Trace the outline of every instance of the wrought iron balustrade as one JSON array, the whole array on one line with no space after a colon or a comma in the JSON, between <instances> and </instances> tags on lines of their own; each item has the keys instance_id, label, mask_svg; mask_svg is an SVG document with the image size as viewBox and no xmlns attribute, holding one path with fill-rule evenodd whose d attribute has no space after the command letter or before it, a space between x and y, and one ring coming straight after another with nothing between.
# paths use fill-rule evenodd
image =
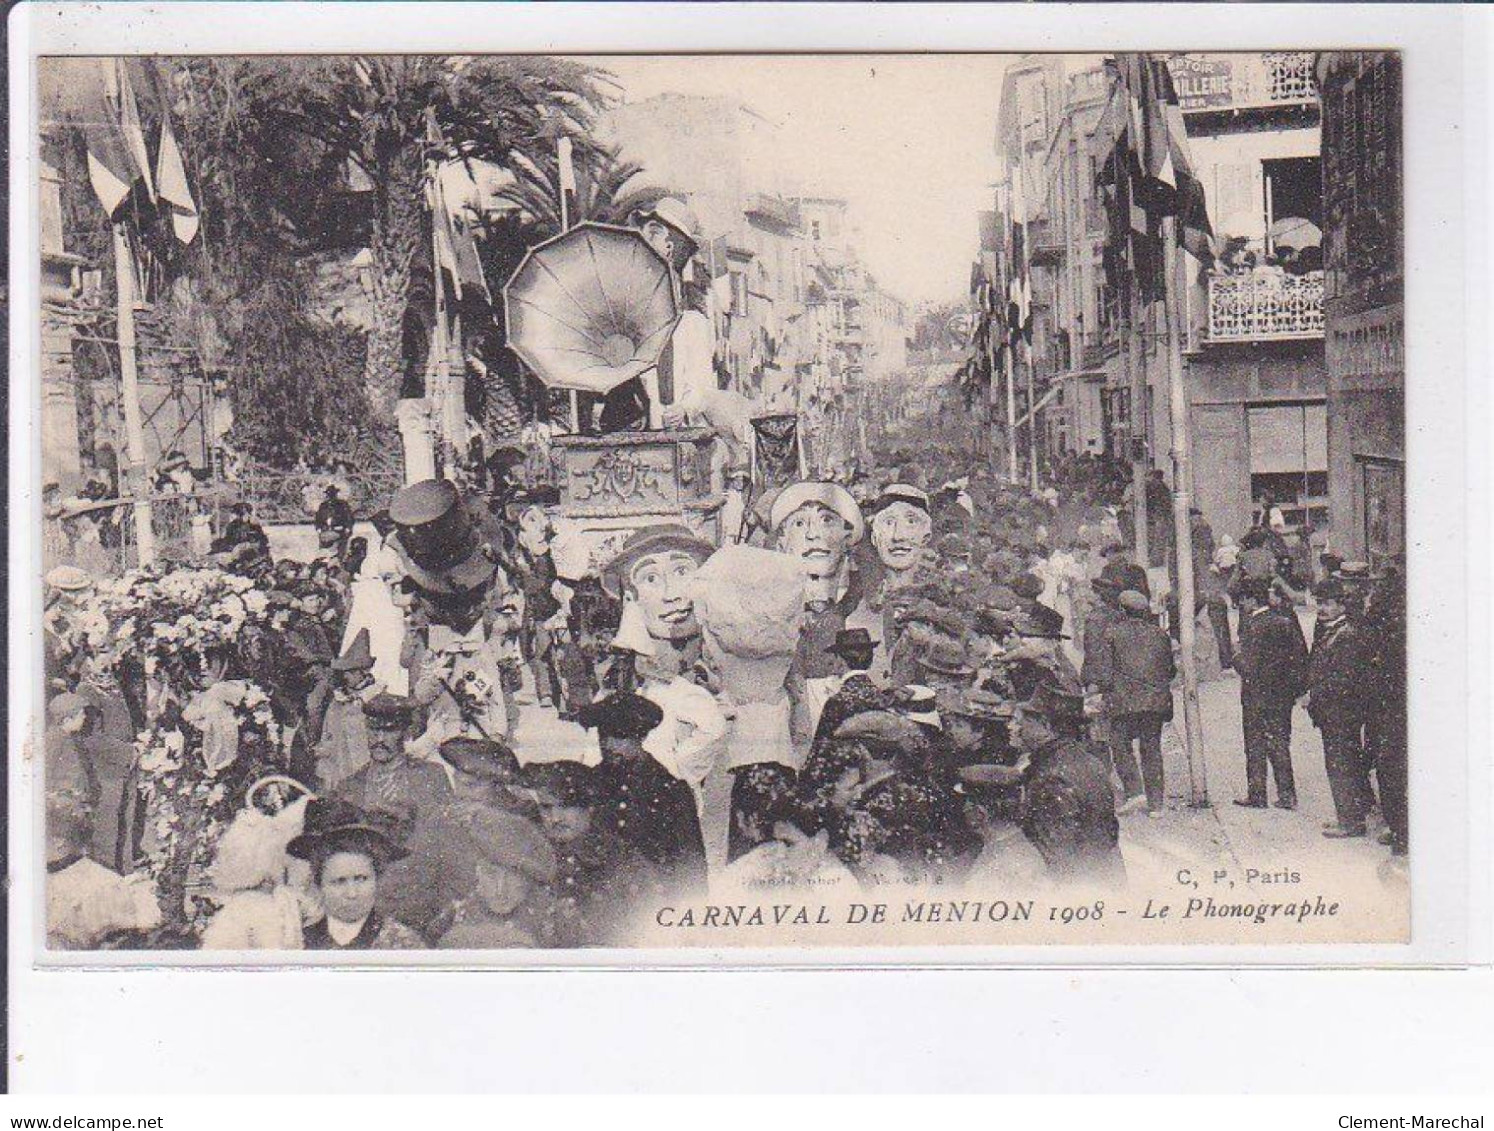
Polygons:
<instances>
[{"instance_id":1,"label":"wrought iron balustrade","mask_svg":"<svg viewBox=\"0 0 1494 1131\"><path fill-rule=\"evenodd\" d=\"M1299 276L1284 274L1210 274L1208 282L1208 340L1213 342L1311 339L1324 337L1323 295L1324 284L1322 271Z\"/></svg>"}]
</instances>

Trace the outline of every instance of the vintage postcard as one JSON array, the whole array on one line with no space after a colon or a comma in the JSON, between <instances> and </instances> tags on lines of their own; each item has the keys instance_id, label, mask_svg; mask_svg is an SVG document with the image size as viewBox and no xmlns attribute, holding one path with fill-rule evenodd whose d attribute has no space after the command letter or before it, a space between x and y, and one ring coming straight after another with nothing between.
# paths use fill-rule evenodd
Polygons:
<instances>
[{"instance_id":1,"label":"vintage postcard","mask_svg":"<svg viewBox=\"0 0 1494 1131\"><path fill-rule=\"evenodd\" d=\"M38 59L37 176L41 567L35 786L39 960L197 962L513 962L596 955L932 948L954 963L970 948L1410 943L1401 59L1394 51L1276 50L1250 53L703 55L69 55Z\"/></svg>"}]
</instances>

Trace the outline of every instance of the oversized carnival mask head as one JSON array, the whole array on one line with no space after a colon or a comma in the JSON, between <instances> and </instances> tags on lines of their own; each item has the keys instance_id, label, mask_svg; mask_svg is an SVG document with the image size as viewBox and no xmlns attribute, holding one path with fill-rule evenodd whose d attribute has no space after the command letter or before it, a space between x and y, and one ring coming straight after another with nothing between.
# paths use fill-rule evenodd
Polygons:
<instances>
[{"instance_id":1,"label":"oversized carnival mask head","mask_svg":"<svg viewBox=\"0 0 1494 1131\"><path fill-rule=\"evenodd\" d=\"M620 599L640 617L649 635L656 639L683 639L698 633L691 586L691 581L700 564L714 548L694 536L687 528L670 524L636 531L602 572L603 588Z\"/></svg>"},{"instance_id":2,"label":"oversized carnival mask head","mask_svg":"<svg viewBox=\"0 0 1494 1131\"><path fill-rule=\"evenodd\" d=\"M905 572L918 564L931 540L933 527L926 494L917 488L905 485L893 485L883 492L878 501L876 514L871 523L872 542L879 558L890 571Z\"/></svg>"},{"instance_id":3,"label":"oversized carnival mask head","mask_svg":"<svg viewBox=\"0 0 1494 1131\"><path fill-rule=\"evenodd\" d=\"M624 600L637 604L642 614L649 634L658 639L681 639L698 631L689 582L698 569L699 559L692 554L677 550L668 550L658 553L644 555L636 561L628 572Z\"/></svg>"},{"instance_id":4,"label":"oversized carnival mask head","mask_svg":"<svg viewBox=\"0 0 1494 1131\"><path fill-rule=\"evenodd\" d=\"M798 483L787 488L774 504L770 517L780 551L801 559L805 564L811 577L826 578L838 575L846 563L851 548L864 534L864 522L859 507L846 489L831 483Z\"/></svg>"}]
</instances>

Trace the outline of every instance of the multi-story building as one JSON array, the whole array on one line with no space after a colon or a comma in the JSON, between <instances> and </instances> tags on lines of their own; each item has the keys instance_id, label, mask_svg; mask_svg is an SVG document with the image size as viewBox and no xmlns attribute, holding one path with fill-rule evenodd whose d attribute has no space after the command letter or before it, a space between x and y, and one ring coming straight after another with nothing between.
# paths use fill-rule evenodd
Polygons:
<instances>
[{"instance_id":1,"label":"multi-story building","mask_svg":"<svg viewBox=\"0 0 1494 1131\"><path fill-rule=\"evenodd\" d=\"M865 385L901 370L906 363L907 314L903 303L880 288L860 263L847 200L799 193L784 170L776 125L743 104L721 97L667 94L614 108L606 128L624 155L644 166L646 182L686 198L700 219L704 237L725 255L730 295L717 309L718 359L728 384L769 413L798 412L802 418L814 463L840 460L866 445L855 420L861 415Z\"/></svg>"},{"instance_id":2,"label":"multi-story building","mask_svg":"<svg viewBox=\"0 0 1494 1131\"><path fill-rule=\"evenodd\" d=\"M1329 506L1335 548L1380 565L1405 551L1404 267L1402 245L1402 152L1400 60L1395 53L1337 52L1320 55L1315 72L1322 89L1324 185L1324 317L1326 337L1328 426L1327 445Z\"/></svg>"},{"instance_id":3,"label":"multi-story building","mask_svg":"<svg viewBox=\"0 0 1494 1131\"><path fill-rule=\"evenodd\" d=\"M1217 530L1239 532L1248 526L1254 508L1268 498L1283 508L1289 522L1323 532L1328 524L1327 385L1324 350L1321 232L1323 209L1319 100L1309 52L1174 56L1168 61L1183 108L1194 168L1203 184L1218 255L1209 270L1189 257L1187 383L1193 441L1195 499ZM1165 415L1153 422L1154 458L1165 468L1170 429Z\"/></svg>"},{"instance_id":4,"label":"multi-story building","mask_svg":"<svg viewBox=\"0 0 1494 1131\"><path fill-rule=\"evenodd\" d=\"M723 243L730 275L730 300L720 314L718 355L731 387L775 412L794 409L796 378L810 329L805 320L805 256L799 210L782 167L776 125L747 106L728 98L669 93L614 108L605 126L625 157L644 165L648 183L684 197L696 213L708 240Z\"/></svg>"},{"instance_id":5,"label":"multi-story building","mask_svg":"<svg viewBox=\"0 0 1494 1131\"><path fill-rule=\"evenodd\" d=\"M1111 302L1102 275L1105 217L1095 190L1097 166L1095 132L1109 94L1104 69L1099 64L1067 75L1038 185L1040 214L1029 226L1029 254L1033 269L1035 297L1050 337L1034 353L1051 397L1043 415L1046 441L1050 452L1104 454L1115 429L1106 430L1107 386L1123 387Z\"/></svg>"},{"instance_id":6,"label":"multi-story building","mask_svg":"<svg viewBox=\"0 0 1494 1131\"><path fill-rule=\"evenodd\" d=\"M1174 55L1168 61L1182 103L1193 165L1201 180L1220 255L1211 268L1187 257L1185 384L1194 439L1194 497L1221 533L1248 527L1254 506L1269 496L1295 521L1327 526L1327 386L1323 347L1323 278L1318 234L1323 220L1318 103L1309 55L1300 52L1220 55ZM1171 476L1171 427L1165 321L1160 303L1137 309L1134 354L1143 400L1136 405L1126 343L1120 341L1119 296L1110 292L1102 266L1107 222L1097 180L1113 139L1097 134L1111 89L1102 62L1034 58L1008 70L998 122L998 148L1012 173L1011 218L1019 227L1025 213L1025 252L1032 279L1033 362L1042 412L1039 435L1050 451L1130 458L1133 414L1147 461ZM1003 264L1007 276L1021 265Z\"/></svg>"}]
</instances>

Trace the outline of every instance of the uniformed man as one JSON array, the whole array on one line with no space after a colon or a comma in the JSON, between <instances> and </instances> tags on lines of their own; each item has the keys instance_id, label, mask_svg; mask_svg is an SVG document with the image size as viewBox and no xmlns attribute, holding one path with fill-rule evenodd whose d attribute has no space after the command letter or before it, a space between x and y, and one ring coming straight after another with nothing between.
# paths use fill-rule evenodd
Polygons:
<instances>
[{"instance_id":1,"label":"uniformed man","mask_svg":"<svg viewBox=\"0 0 1494 1131\"><path fill-rule=\"evenodd\" d=\"M643 740L664 721L664 711L649 699L628 692L615 692L583 709L576 719L583 727L597 730L602 760L593 773L599 800L592 819L634 847L653 867L671 893L705 891L706 882L706 858L695 792L646 751Z\"/></svg>"},{"instance_id":2,"label":"uniformed man","mask_svg":"<svg viewBox=\"0 0 1494 1131\"><path fill-rule=\"evenodd\" d=\"M380 895L388 911L395 919L424 934L453 903L471 890L472 876L455 873L449 845L447 811L455 796L446 772L434 762L412 760L406 747L413 735L417 704L410 699L382 693L364 703L370 762L336 787L335 796L363 810L379 810L398 818L400 839L408 850L408 856L391 864L380 878Z\"/></svg>"},{"instance_id":3,"label":"uniformed man","mask_svg":"<svg viewBox=\"0 0 1494 1131\"><path fill-rule=\"evenodd\" d=\"M1249 579L1237 584L1237 599L1241 613L1235 667L1239 673L1248 796L1235 802L1245 808L1264 808L1268 805L1267 786L1268 769L1275 776L1278 808L1296 809L1297 799L1290 748L1293 705L1303 689L1308 656L1300 627L1292 622L1272 604L1269 580Z\"/></svg>"},{"instance_id":4,"label":"uniformed man","mask_svg":"<svg viewBox=\"0 0 1494 1131\"><path fill-rule=\"evenodd\" d=\"M1049 877L1065 884L1106 887L1122 886L1126 878L1119 847L1119 826L1107 768L1083 741L1084 715L1082 690L1075 684L1052 678L1039 685L1030 699L1016 705L1012 716L1017 746L1031 759L1025 783L1024 833L1043 857Z\"/></svg>"},{"instance_id":5,"label":"uniformed man","mask_svg":"<svg viewBox=\"0 0 1494 1131\"><path fill-rule=\"evenodd\" d=\"M552 890L555 898L551 939L559 947L618 945L628 942L634 920L657 900L662 889L657 875L636 849L594 818L593 812L600 802L595 771L577 761L534 763L525 768L525 777L540 813L542 826L556 854L557 868Z\"/></svg>"},{"instance_id":6,"label":"uniformed man","mask_svg":"<svg viewBox=\"0 0 1494 1131\"><path fill-rule=\"evenodd\" d=\"M1313 586L1317 607L1307 678L1309 715L1321 733L1326 769L1337 819L1324 828L1324 836L1335 839L1366 836L1365 818L1374 801L1363 734L1370 683L1370 642L1364 630L1347 616L1345 587L1341 581L1330 578Z\"/></svg>"}]
</instances>

